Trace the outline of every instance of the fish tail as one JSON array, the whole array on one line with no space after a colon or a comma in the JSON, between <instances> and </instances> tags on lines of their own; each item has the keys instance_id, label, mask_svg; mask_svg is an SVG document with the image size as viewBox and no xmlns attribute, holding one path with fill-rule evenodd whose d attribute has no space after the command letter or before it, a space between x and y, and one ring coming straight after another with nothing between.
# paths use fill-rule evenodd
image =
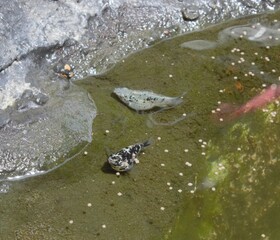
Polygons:
<instances>
[{"instance_id":1,"label":"fish tail","mask_svg":"<svg viewBox=\"0 0 280 240\"><path fill-rule=\"evenodd\" d=\"M240 107L237 106L232 104L231 104L224 103L219 106L220 110L212 115L214 121L218 123L219 121L220 123L221 119L225 122L229 122L237 118L241 115Z\"/></svg>"},{"instance_id":2,"label":"fish tail","mask_svg":"<svg viewBox=\"0 0 280 240\"><path fill-rule=\"evenodd\" d=\"M184 92L179 98L183 99L184 97L187 93L188 92Z\"/></svg>"},{"instance_id":3,"label":"fish tail","mask_svg":"<svg viewBox=\"0 0 280 240\"><path fill-rule=\"evenodd\" d=\"M173 106L176 106L182 103L183 101L183 97L181 96L179 97L177 97L173 103Z\"/></svg>"},{"instance_id":4,"label":"fish tail","mask_svg":"<svg viewBox=\"0 0 280 240\"><path fill-rule=\"evenodd\" d=\"M146 141L142 143L142 147L146 147L152 144L152 140L150 139L148 140L146 140Z\"/></svg>"},{"instance_id":5,"label":"fish tail","mask_svg":"<svg viewBox=\"0 0 280 240\"><path fill-rule=\"evenodd\" d=\"M185 92L180 96L175 98L174 101L173 103L172 101L172 106L174 107L182 103L185 95L186 95L187 92Z\"/></svg>"}]
</instances>

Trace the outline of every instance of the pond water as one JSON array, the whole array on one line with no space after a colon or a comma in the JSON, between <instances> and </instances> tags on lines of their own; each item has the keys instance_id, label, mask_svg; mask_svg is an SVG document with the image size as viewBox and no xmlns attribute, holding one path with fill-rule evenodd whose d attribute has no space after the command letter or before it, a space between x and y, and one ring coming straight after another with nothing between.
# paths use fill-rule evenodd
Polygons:
<instances>
[{"instance_id":1,"label":"pond water","mask_svg":"<svg viewBox=\"0 0 280 240\"><path fill-rule=\"evenodd\" d=\"M263 108L229 120L212 117L220 112L219 105L223 103L242 105L272 84L279 84L280 71L279 66L280 34L278 21L280 12L274 14L242 19L159 43L150 48L132 55L118 64L104 75L84 79L75 83L90 93L96 104L98 113L93 125L92 142L85 150L88 154L81 154L54 171L44 175L22 181L13 182L10 192L0 195L0 235L7 239L185 239L279 239L280 235L279 207L280 186L278 173L280 169L279 160L280 153L279 140L280 128L279 101L273 101ZM115 87L149 90L169 96L179 96L185 92L183 103L174 108L151 115L147 113L139 113L127 107L112 93ZM150 138L154 143L145 149L145 154L140 154L139 158L140 162L130 172L118 176L105 165L108 154L127 146ZM173 125L165 124L177 119L182 120Z\"/></svg>"}]
</instances>

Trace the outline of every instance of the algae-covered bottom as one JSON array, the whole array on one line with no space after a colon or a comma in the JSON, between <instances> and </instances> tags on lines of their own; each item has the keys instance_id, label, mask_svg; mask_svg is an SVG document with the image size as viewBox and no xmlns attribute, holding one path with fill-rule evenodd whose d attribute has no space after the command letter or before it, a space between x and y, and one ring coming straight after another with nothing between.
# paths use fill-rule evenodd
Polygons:
<instances>
[{"instance_id":1,"label":"algae-covered bottom","mask_svg":"<svg viewBox=\"0 0 280 240\"><path fill-rule=\"evenodd\" d=\"M280 187L278 174L279 170L279 143L280 124L279 102L272 102L263 110L258 110L228 122L218 119L214 121L212 112L219 112L219 103L233 103L241 105L273 83L279 83L279 48L277 37L279 13L238 20L166 41L131 56L118 64L105 75L80 81L78 85L85 88L92 96L99 111L93 125L93 141L85 150L87 154L76 157L58 169L48 174L23 181L13 183L11 191L0 197L0 237L6 239L191 239L280 239L279 208ZM137 113L124 105L112 94L114 87L123 87L149 90L169 96L178 96L186 92L183 103L174 108L152 115L153 122L149 113ZM140 154L138 158L140 162L129 172L118 176L105 164L108 154L129 145L149 139L154 143L145 149L145 154ZM171 122L185 114L186 118L174 125L160 124ZM203 40L202 49L194 45L196 40ZM258 41L266 32L270 33L265 39ZM193 44L184 44L191 40ZM207 43L212 43L208 49Z\"/></svg>"}]
</instances>

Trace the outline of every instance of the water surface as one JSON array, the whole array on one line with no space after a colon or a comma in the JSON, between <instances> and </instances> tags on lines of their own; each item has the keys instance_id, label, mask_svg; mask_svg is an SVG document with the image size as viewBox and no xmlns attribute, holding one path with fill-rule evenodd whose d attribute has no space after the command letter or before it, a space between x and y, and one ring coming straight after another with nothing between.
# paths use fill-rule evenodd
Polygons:
<instances>
[{"instance_id":1,"label":"water surface","mask_svg":"<svg viewBox=\"0 0 280 240\"><path fill-rule=\"evenodd\" d=\"M275 34L273 43L248 40L243 30L239 36L225 36L221 32L233 26L253 26L259 22L268 29L273 29L277 34L279 14L238 20L159 43L150 48L132 55L118 64L105 75L84 79L77 84L88 91L96 102L98 113L93 125L92 142L87 148L88 155L80 155L58 169L46 175L14 183L11 191L0 197L1 225L0 234L7 239L167 239L274 239L280 238L279 225L279 143L279 102L270 103L266 108L244 116L231 122L214 122L212 116L212 110L217 111L219 103L229 103L242 104L261 92L264 87L279 82L279 48ZM175 108L152 115L158 123L166 123L185 115L189 116L172 126L156 125L150 121L148 113L137 113L124 105L112 94L113 88L122 86L137 89L151 90L169 96L177 96L185 92L184 102ZM147 139L153 139L153 144L139 157L140 163L129 172L118 177L105 165L107 154L126 146ZM180 47L183 43L196 40L203 40L217 43L217 47L200 50Z\"/></svg>"}]
</instances>

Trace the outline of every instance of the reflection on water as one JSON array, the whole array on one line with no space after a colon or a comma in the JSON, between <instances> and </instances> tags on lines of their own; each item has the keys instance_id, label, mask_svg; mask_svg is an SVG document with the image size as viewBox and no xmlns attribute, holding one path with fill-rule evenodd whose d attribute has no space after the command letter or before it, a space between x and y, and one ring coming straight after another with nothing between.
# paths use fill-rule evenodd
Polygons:
<instances>
[{"instance_id":1,"label":"reflection on water","mask_svg":"<svg viewBox=\"0 0 280 240\"><path fill-rule=\"evenodd\" d=\"M74 239L175 239L275 239L280 238L279 225L279 183L278 179L279 165L279 101L271 102L262 109L257 109L231 122L221 120L214 121L213 114L220 111L219 106L223 103L242 105L257 95L264 89L274 83L279 85L279 45L275 44L277 35L273 35L273 44L269 45L270 37L262 42L252 40L263 37L268 30L276 34L278 14L252 19L243 19L166 41L131 56L118 64L104 76L86 79L78 83L93 96L100 113L95 119L92 142L86 150L88 154L79 156L56 171L37 179L15 184L15 189L23 189L18 192L9 193L0 199L1 206L5 206L0 224L5 230L4 235L16 233L18 239L38 238L53 239L58 236ZM182 103L174 108L152 115L158 123L170 122L181 116L188 116L172 126L159 125L149 122L150 113L138 113L128 108L112 94L115 87L149 90L168 96L177 96L187 91ZM107 158L106 150L119 149L144 139L153 139L153 143L140 158L140 162L129 172L120 176L104 171L103 166ZM227 36L225 41L218 41L226 29L242 31L243 37ZM186 48L181 44L199 39L207 42L198 42L203 49L192 48L194 42ZM205 43L217 43L215 48L205 47ZM262 27L260 29L248 31L254 25ZM15 212L6 211L13 207ZM17 224L13 222L16 213ZM20 209L28 209L28 211L16 211Z\"/></svg>"}]
</instances>

